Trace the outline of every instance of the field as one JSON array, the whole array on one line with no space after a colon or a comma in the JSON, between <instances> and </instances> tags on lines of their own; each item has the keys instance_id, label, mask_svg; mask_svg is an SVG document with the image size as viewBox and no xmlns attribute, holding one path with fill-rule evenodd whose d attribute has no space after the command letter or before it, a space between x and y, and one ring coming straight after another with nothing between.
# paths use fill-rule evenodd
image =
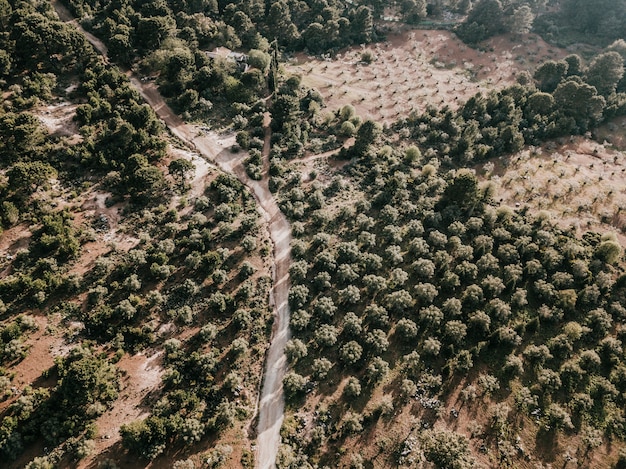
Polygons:
<instances>
[{"instance_id":1,"label":"field","mask_svg":"<svg viewBox=\"0 0 626 469\"><path fill-rule=\"evenodd\" d=\"M297 54L287 67L289 73L300 75L305 86L317 89L323 95L327 110L333 111L347 104L352 104L363 119L370 118L388 124L413 112L421 112L429 105L440 107L446 105L455 108L477 92L485 93L514 83L516 75L523 70L533 70L537 64L549 59L558 59L567 55L566 51L551 47L537 36L527 35L520 40L503 37L495 38L486 43L483 50L475 50L465 45L450 32L431 30L413 30L391 35L386 42L343 50L333 58L315 58L302 54ZM372 59L371 64L362 63L363 53L371 53Z\"/></svg>"}]
</instances>

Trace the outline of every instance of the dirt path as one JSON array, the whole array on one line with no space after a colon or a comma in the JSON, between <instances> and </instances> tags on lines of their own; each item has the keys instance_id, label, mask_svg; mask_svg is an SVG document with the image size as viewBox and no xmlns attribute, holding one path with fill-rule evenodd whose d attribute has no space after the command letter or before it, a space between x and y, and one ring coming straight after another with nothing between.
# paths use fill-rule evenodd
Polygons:
<instances>
[{"instance_id":1,"label":"dirt path","mask_svg":"<svg viewBox=\"0 0 626 469\"><path fill-rule=\"evenodd\" d=\"M233 154L229 149L235 142L234 136L222 137L212 133L205 134L192 125L185 124L167 105L153 83L146 83L130 75L131 83L165 123L174 135L208 159L215 162L221 169L234 175L249 188L258 203L259 210L267 223L267 227L273 244L274 263L273 270L274 287L271 293L271 300L274 310L274 321L270 346L266 358L266 369L261 394L259 401L256 468L267 469L275 467L275 461L280 442L280 430L284 415L284 399L282 383L286 368L284 348L290 337L289 326L289 310L288 303L291 232L289 223L280 210L269 189L267 175L260 181L255 181L249 178L242 163L243 153ZM107 48L103 43L85 31L75 22L76 26L106 59ZM71 13L57 0L53 0L53 5L61 18L65 21L72 21ZM269 146L265 145L264 158L268 158ZM269 142L269 131L266 136Z\"/></svg>"}]
</instances>

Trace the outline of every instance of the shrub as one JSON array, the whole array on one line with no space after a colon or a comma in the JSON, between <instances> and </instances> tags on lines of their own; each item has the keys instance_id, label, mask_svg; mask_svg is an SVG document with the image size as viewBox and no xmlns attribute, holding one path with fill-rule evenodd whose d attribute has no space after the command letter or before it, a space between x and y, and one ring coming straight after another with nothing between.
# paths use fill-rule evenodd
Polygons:
<instances>
[{"instance_id":1,"label":"shrub","mask_svg":"<svg viewBox=\"0 0 626 469\"><path fill-rule=\"evenodd\" d=\"M358 379L354 377L350 377L347 382L344 388L343 392L345 397L349 399L357 397L361 394L361 385Z\"/></svg>"},{"instance_id":2,"label":"shrub","mask_svg":"<svg viewBox=\"0 0 626 469\"><path fill-rule=\"evenodd\" d=\"M451 469L469 469L475 466L475 462L469 448L469 443L465 436L456 433L443 430L425 430L420 437L425 458L440 468Z\"/></svg>"},{"instance_id":3,"label":"shrub","mask_svg":"<svg viewBox=\"0 0 626 469\"><path fill-rule=\"evenodd\" d=\"M361 358L363 350L361 346L358 342L354 341L350 341L341 347L339 356L342 362L343 362L347 365L352 365L358 362Z\"/></svg>"},{"instance_id":4,"label":"shrub","mask_svg":"<svg viewBox=\"0 0 626 469\"><path fill-rule=\"evenodd\" d=\"M304 392L307 382L305 378L297 373L293 372L289 372L284 376L283 381L283 385L285 392L287 398L291 399Z\"/></svg>"}]
</instances>

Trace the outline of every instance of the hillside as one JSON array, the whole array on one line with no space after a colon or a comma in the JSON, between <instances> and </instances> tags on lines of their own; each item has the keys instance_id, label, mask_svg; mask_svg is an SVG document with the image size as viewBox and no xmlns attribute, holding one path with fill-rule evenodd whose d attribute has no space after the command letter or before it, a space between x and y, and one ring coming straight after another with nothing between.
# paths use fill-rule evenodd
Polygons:
<instances>
[{"instance_id":1,"label":"hillside","mask_svg":"<svg viewBox=\"0 0 626 469\"><path fill-rule=\"evenodd\" d=\"M620 0L609 6L612 23L579 2L411 1L389 5L373 2L137 2L38 1L0 3L0 84L3 98L0 116L0 458L8 468L191 468L562 467L626 467L626 303L624 191L626 180L626 45L619 26L626 25L626 5Z\"/></svg>"}]
</instances>

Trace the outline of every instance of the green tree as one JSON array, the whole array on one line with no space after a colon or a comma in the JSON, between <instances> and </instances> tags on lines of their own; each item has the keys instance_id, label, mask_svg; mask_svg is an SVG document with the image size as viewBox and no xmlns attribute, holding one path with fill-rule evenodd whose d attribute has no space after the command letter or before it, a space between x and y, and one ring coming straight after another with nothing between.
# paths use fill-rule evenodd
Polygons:
<instances>
[{"instance_id":1,"label":"green tree","mask_svg":"<svg viewBox=\"0 0 626 469\"><path fill-rule=\"evenodd\" d=\"M313 360L312 369L312 374L315 379L322 380L326 378L333 365L327 358L317 358Z\"/></svg>"},{"instance_id":2,"label":"green tree","mask_svg":"<svg viewBox=\"0 0 626 469\"><path fill-rule=\"evenodd\" d=\"M7 171L8 181L8 186L10 190L20 193L22 195L28 195L40 187L44 186L51 179L57 177L57 171L47 163L37 161L33 162L19 162L15 164Z\"/></svg>"},{"instance_id":3,"label":"green tree","mask_svg":"<svg viewBox=\"0 0 626 469\"><path fill-rule=\"evenodd\" d=\"M98 403L106 405L116 399L118 394L118 376L116 368L105 360L94 356L92 352L83 348L74 348L66 358L58 360L57 364L60 381L58 391L64 406L75 409L80 408L84 410L87 405Z\"/></svg>"},{"instance_id":4,"label":"green tree","mask_svg":"<svg viewBox=\"0 0 626 469\"><path fill-rule=\"evenodd\" d=\"M351 399L358 397L361 393L361 385L358 378L352 376L348 379L344 388L343 393L346 398Z\"/></svg>"},{"instance_id":5,"label":"green tree","mask_svg":"<svg viewBox=\"0 0 626 469\"><path fill-rule=\"evenodd\" d=\"M361 5L356 10L350 24L355 42L362 43L370 43L374 38L374 27L372 10L368 6Z\"/></svg>"},{"instance_id":6,"label":"green tree","mask_svg":"<svg viewBox=\"0 0 626 469\"><path fill-rule=\"evenodd\" d=\"M351 149L351 154L357 157L361 157L364 156L371 146L371 145L375 143L382 133L382 128L380 124L371 120L367 120L358 129L355 142Z\"/></svg>"},{"instance_id":7,"label":"green tree","mask_svg":"<svg viewBox=\"0 0 626 469\"><path fill-rule=\"evenodd\" d=\"M525 34L529 32L532 27L533 22L535 17L530 6L526 5L522 5L519 7L514 9L513 14L510 19L510 29L512 33L517 34Z\"/></svg>"},{"instance_id":8,"label":"green tree","mask_svg":"<svg viewBox=\"0 0 626 469\"><path fill-rule=\"evenodd\" d=\"M595 87L599 94L606 97L615 92L617 85L624 75L624 60L618 52L610 51L595 57L587 69L584 79L590 85Z\"/></svg>"},{"instance_id":9,"label":"green tree","mask_svg":"<svg viewBox=\"0 0 626 469\"><path fill-rule=\"evenodd\" d=\"M362 355L363 349L359 343L355 341L350 341L342 346L340 350L339 357L346 365L353 365L360 360Z\"/></svg>"},{"instance_id":10,"label":"green tree","mask_svg":"<svg viewBox=\"0 0 626 469\"><path fill-rule=\"evenodd\" d=\"M560 132L573 131L584 132L592 124L598 121L601 117L606 102L602 96L598 96L595 88L585 83L580 84L574 81L568 80L558 85L553 94L556 106L560 114L567 118L573 119L574 126L570 128L562 128Z\"/></svg>"},{"instance_id":11,"label":"green tree","mask_svg":"<svg viewBox=\"0 0 626 469\"><path fill-rule=\"evenodd\" d=\"M470 43L477 43L505 31L504 12L501 2L498 0L478 0L472 7L466 19L456 30L457 34L461 37L463 41Z\"/></svg>"},{"instance_id":12,"label":"green tree","mask_svg":"<svg viewBox=\"0 0 626 469\"><path fill-rule=\"evenodd\" d=\"M285 354L291 363L296 363L298 360L307 356L307 348L305 344L301 340L296 338L297 339L290 339L285 346Z\"/></svg>"},{"instance_id":13,"label":"green tree","mask_svg":"<svg viewBox=\"0 0 626 469\"><path fill-rule=\"evenodd\" d=\"M442 196L442 202L447 203L454 204L464 209L472 209L476 207L480 200L478 181L473 171L469 169L461 169L455 173L453 180L447 186Z\"/></svg>"},{"instance_id":14,"label":"green tree","mask_svg":"<svg viewBox=\"0 0 626 469\"><path fill-rule=\"evenodd\" d=\"M293 22L289 5L285 0L279 0L272 3L266 18L266 24L268 29L267 34L268 38L280 41L281 46L291 49L295 49L297 47L300 37L297 27Z\"/></svg>"},{"instance_id":15,"label":"green tree","mask_svg":"<svg viewBox=\"0 0 626 469\"><path fill-rule=\"evenodd\" d=\"M554 91L566 75L568 70L568 62L564 61L556 61L550 60L541 64L536 70L533 76L539 89L544 92L550 93Z\"/></svg>"},{"instance_id":16,"label":"green tree","mask_svg":"<svg viewBox=\"0 0 626 469\"><path fill-rule=\"evenodd\" d=\"M469 469L474 467L475 461L471 454L469 447L469 443L465 436L457 433L443 430L427 430L422 433L420 438L425 458L432 463L439 469Z\"/></svg>"},{"instance_id":17,"label":"green tree","mask_svg":"<svg viewBox=\"0 0 626 469\"><path fill-rule=\"evenodd\" d=\"M136 34L133 41L140 47L146 50L153 50L158 48L168 37L172 36L176 28L173 16L150 16L140 18L137 25Z\"/></svg>"},{"instance_id":18,"label":"green tree","mask_svg":"<svg viewBox=\"0 0 626 469\"><path fill-rule=\"evenodd\" d=\"M622 252L622 248L620 244L615 240L608 239L599 243L595 250L595 256L604 262L608 264L614 264L621 258Z\"/></svg>"},{"instance_id":19,"label":"green tree","mask_svg":"<svg viewBox=\"0 0 626 469\"><path fill-rule=\"evenodd\" d=\"M179 158L171 161L168 166L168 170L170 174L174 177L178 186L181 191L185 190L187 186L187 180L190 174L195 171L195 166L192 162L187 159L183 158Z\"/></svg>"},{"instance_id":20,"label":"green tree","mask_svg":"<svg viewBox=\"0 0 626 469\"><path fill-rule=\"evenodd\" d=\"M427 5L425 0L403 0L400 5L402 15L405 22L409 24L417 24L427 16Z\"/></svg>"},{"instance_id":21,"label":"green tree","mask_svg":"<svg viewBox=\"0 0 626 469\"><path fill-rule=\"evenodd\" d=\"M26 155L35 153L37 149L45 140L46 134L39 120L33 114L26 112L17 113L9 112L0 116L0 155L2 159L0 163L4 166L8 163L18 161Z\"/></svg>"},{"instance_id":22,"label":"green tree","mask_svg":"<svg viewBox=\"0 0 626 469\"><path fill-rule=\"evenodd\" d=\"M270 63L271 59L270 55L265 52L255 49L251 49L248 54L248 63L251 67L255 67L264 73L268 70Z\"/></svg>"}]
</instances>

